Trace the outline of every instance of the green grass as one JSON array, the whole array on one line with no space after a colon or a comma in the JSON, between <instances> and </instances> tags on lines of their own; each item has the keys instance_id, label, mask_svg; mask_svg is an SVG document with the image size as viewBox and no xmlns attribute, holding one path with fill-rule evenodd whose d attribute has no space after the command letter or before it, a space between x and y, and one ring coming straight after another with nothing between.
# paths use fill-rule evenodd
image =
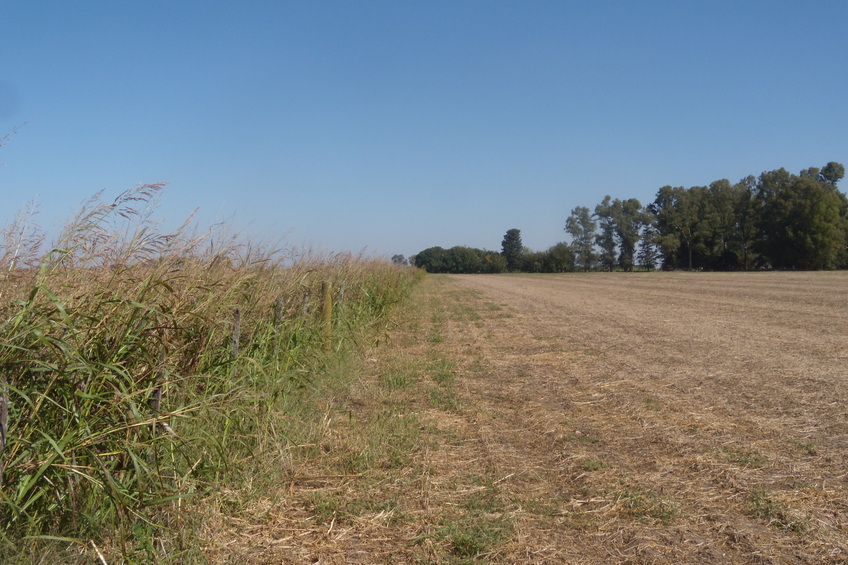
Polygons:
<instances>
[{"instance_id":1,"label":"green grass","mask_svg":"<svg viewBox=\"0 0 848 565\"><path fill-rule=\"evenodd\" d=\"M769 524L795 534L803 534L810 529L810 523L808 519L804 518L793 517L786 506L778 501L772 494L763 489L756 489L747 496L745 510L748 515L765 521Z\"/></svg>"},{"instance_id":2,"label":"green grass","mask_svg":"<svg viewBox=\"0 0 848 565\"><path fill-rule=\"evenodd\" d=\"M652 492L638 489L626 489L613 494L613 499L620 504L630 516L641 521L654 521L665 524L670 523L677 514L677 509L674 503Z\"/></svg>"},{"instance_id":3,"label":"green grass","mask_svg":"<svg viewBox=\"0 0 848 565\"><path fill-rule=\"evenodd\" d=\"M591 472L600 470L606 468L607 464L601 460L585 460L581 465L581 469L584 471Z\"/></svg>"},{"instance_id":4,"label":"green grass","mask_svg":"<svg viewBox=\"0 0 848 565\"><path fill-rule=\"evenodd\" d=\"M766 467L769 463L768 458L763 455L758 451L753 449L730 447L723 447L721 451L725 459L729 462L742 467L751 468L761 468Z\"/></svg>"},{"instance_id":5,"label":"green grass","mask_svg":"<svg viewBox=\"0 0 848 565\"><path fill-rule=\"evenodd\" d=\"M454 362L442 355L431 351L429 356L427 370L432 380L438 384L444 386L452 385L455 381L455 367Z\"/></svg>"},{"instance_id":6,"label":"green grass","mask_svg":"<svg viewBox=\"0 0 848 565\"><path fill-rule=\"evenodd\" d=\"M787 441L790 445L801 451L807 455L816 455L817 451L816 446L814 442L807 440L803 440L791 439Z\"/></svg>"},{"instance_id":7,"label":"green grass","mask_svg":"<svg viewBox=\"0 0 848 565\"><path fill-rule=\"evenodd\" d=\"M417 383L420 371L416 362L412 360L398 360L386 369L380 377L380 381L383 386L388 389L397 390L405 389Z\"/></svg>"},{"instance_id":8,"label":"green grass","mask_svg":"<svg viewBox=\"0 0 848 565\"><path fill-rule=\"evenodd\" d=\"M428 342L435 344L443 343L445 338L443 336L440 328L434 328L430 333L427 338Z\"/></svg>"},{"instance_id":9,"label":"green grass","mask_svg":"<svg viewBox=\"0 0 848 565\"><path fill-rule=\"evenodd\" d=\"M429 538L439 544L439 561L426 561L430 563L470 564L488 563L487 555L510 537L512 526L508 518L504 515L491 515L472 511L456 517L444 519L438 527L430 534L420 536L412 541L413 545L419 545Z\"/></svg>"}]
</instances>

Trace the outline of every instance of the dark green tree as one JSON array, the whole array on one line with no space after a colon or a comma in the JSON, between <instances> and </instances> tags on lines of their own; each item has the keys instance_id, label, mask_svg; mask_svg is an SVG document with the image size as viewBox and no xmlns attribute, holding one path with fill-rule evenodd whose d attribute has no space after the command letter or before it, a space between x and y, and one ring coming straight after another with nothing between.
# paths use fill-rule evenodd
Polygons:
<instances>
[{"instance_id":1,"label":"dark green tree","mask_svg":"<svg viewBox=\"0 0 848 565\"><path fill-rule=\"evenodd\" d=\"M463 273L468 274L474 274L481 273L483 269L482 259L479 250L464 246L456 246L448 249L446 260L446 272L451 273L459 274Z\"/></svg>"},{"instance_id":2,"label":"dark green tree","mask_svg":"<svg viewBox=\"0 0 848 565\"><path fill-rule=\"evenodd\" d=\"M642 207L641 203L635 197L624 201L616 199L612 202L611 210L614 232L619 251L618 264L625 271L632 271L635 261L636 248L639 242L641 229L649 220L649 215Z\"/></svg>"},{"instance_id":3,"label":"dark green tree","mask_svg":"<svg viewBox=\"0 0 848 565\"><path fill-rule=\"evenodd\" d=\"M668 268L678 268L683 267L691 270L694 264L693 259L700 222L700 197L705 187L695 187L688 190L682 187L665 186L660 189L654 202L649 206L649 210L656 218L657 243L663 258L663 267Z\"/></svg>"},{"instance_id":4,"label":"dark green tree","mask_svg":"<svg viewBox=\"0 0 848 565\"><path fill-rule=\"evenodd\" d=\"M594 216L598 220L599 233L596 235L595 242L600 249L599 260L600 264L610 272L614 268L616 260L616 250L617 246L615 236L615 224L613 206L610 195L607 195L602 202L595 207Z\"/></svg>"},{"instance_id":5,"label":"dark green tree","mask_svg":"<svg viewBox=\"0 0 848 565\"><path fill-rule=\"evenodd\" d=\"M415 255L414 266L425 269L428 273L442 273L446 272L446 265L447 251L441 247L435 246L424 250Z\"/></svg>"},{"instance_id":6,"label":"dark green tree","mask_svg":"<svg viewBox=\"0 0 848 565\"><path fill-rule=\"evenodd\" d=\"M524 252L524 248L521 239L520 230L514 228L507 231L502 242L502 255L506 260L508 271L515 271L520 269Z\"/></svg>"},{"instance_id":7,"label":"dark green tree","mask_svg":"<svg viewBox=\"0 0 848 565\"><path fill-rule=\"evenodd\" d=\"M546 253L534 251L524 247L520 269L521 272L536 273L545 272L545 265Z\"/></svg>"},{"instance_id":8,"label":"dark green tree","mask_svg":"<svg viewBox=\"0 0 848 565\"><path fill-rule=\"evenodd\" d=\"M845 174L845 167L841 163L833 162L829 162L821 171L819 179L835 187L839 180L843 179Z\"/></svg>"},{"instance_id":9,"label":"dark green tree","mask_svg":"<svg viewBox=\"0 0 848 565\"><path fill-rule=\"evenodd\" d=\"M483 272L492 274L503 273L507 272L507 264L505 259L502 254L492 251L485 251L483 255Z\"/></svg>"},{"instance_id":10,"label":"dark green tree","mask_svg":"<svg viewBox=\"0 0 848 565\"><path fill-rule=\"evenodd\" d=\"M431 273L461 273L465 274L488 273L500 273L506 271L506 261L500 253L463 246L456 246L446 250L440 247L432 247L420 252L414 256L414 265L424 269Z\"/></svg>"},{"instance_id":11,"label":"dark green tree","mask_svg":"<svg viewBox=\"0 0 848 565\"><path fill-rule=\"evenodd\" d=\"M702 239L703 249L703 267L713 270L719 269L723 270L735 268L738 262L733 249L736 227L735 193L733 186L726 178L712 182L704 192L701 204L699 234Z\"/></svg>"},{"instance_id":12,"label":"dark green tree","mask_svg":"<svg viewBox=\"0 0 848 565\"><path fill-rule=\"evenodd\" d=\"M576 207L572 211L566 222L565 231L572 237L572 241L570 245L574 253L576 265L585 271L590 271L594 266L596 259L594 248L596 224L588 207Z\"/></svg>"},{"instance_id":13,"label":"dark green tree","mask_svg":"<svg viewBox=\"0 0 848 565\"><path fill-rule=\"evenodd\" d=\"M651 223L646 223L642 228L641 242L637 256L637 262L640 267L647 270L653 270L656 266L660 256L656 242L657 238L656 231Z\"/></svg>"},{"instance_id":14,"label":"dark green tree","mask_svg":"<svg viewBox=\"0 0 848 565\"><path fill-rule=\"evenodd\" d=\"M572 247L562 242L556 244L548 249L545 254L544 265L544 272L557 273L569 272L575 270L575 256Z\"/></svg>"},{"instance_id":15,"label":"dark green tree","mask_svg":"<svg viewBox=\"0 0 848 565\"><path fill-rule=\"evenodd\" d=\"M760 218L760 250L773 267L787 269L826 269L835 268L845 247L848 234L848 199L836 188L841 164L830 163L825 167L827 174L808 169L798 176L789 173L783 169L762 173L757 186L757 197L762 207Z\"/></svg>"},{"instance_id":16,"label":"dark green tree","mask_svg":"<svg viewBox=\"0 0 848 565\"><path fill-rule=\"evenodd\" d=\"M734 185L735 201L734 213L736 225L733 244L739 263L740 268L747 270L754 268L759 265L759 256L755 249L760 238L759 226L760 222L761 204L756 197L756 179L752 176L748 176Z\"/></svg>"}]
</instances>

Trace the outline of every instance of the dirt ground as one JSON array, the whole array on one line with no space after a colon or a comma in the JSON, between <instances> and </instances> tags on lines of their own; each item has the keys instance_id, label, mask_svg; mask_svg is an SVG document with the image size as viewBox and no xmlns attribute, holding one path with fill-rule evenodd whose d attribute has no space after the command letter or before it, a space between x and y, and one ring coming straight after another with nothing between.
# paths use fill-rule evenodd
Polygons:
<instances>
[{"instance_id":1,"label":"dirt ground","mask_svg":"<svg viewBox=\"0 0 848 565\"><path fill-rule=\"evenodd\" d=\"M457 276L453 281L507 307L512 317L491 325L452 324L452 331L461 334L468 358L481 358L495 373L466 377L469 390L477 398L480 433L490 439L491 459L517 500L535 496L555 502L550 513L520 515L513 547L525 555L507 554L506 561L588 563L814 563L848 561L848 514L846 453L848 441L848 273L775 273L729 274L675 273L633 274L616 273L555 276Z\"/></svg>"},{"instance_id":2,"label":"dirt ground","mask_svg":"<svg viewBox=\"0 0 848 565\"><path fill-rule=\"evenodd\" d=\"M416 298L419 312L372 355L369 377L326 418L325 453L372 454L368 468L311 469L302 461L282 498L246 520L220 553L252 563L841 563L848 562L848 331L848 273L593 273L560 275L428 276ZM355 443L364 429L407 422L407 431L383 431L383 452L421 430L413 446L388 459Z\"/></svg>"}]
</instances>

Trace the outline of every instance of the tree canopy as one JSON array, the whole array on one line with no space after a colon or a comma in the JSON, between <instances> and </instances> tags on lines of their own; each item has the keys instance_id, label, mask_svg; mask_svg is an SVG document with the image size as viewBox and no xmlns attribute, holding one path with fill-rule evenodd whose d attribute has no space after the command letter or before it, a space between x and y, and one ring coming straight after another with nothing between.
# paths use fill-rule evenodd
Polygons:
<instances>
[{"instance_id":1,"label":"tree canopy","mask_svg":"<svg viewBox=\"0 0 848 565\"><path fill-rule=\"evenodd\" d=\"M572 241L556 244L541 253L523 247L519 228L509 229L503 237L500 253L459 246L447 250L437 247L427 249L415 256L414 264L431 272L495 273L509 271L542 272L590 271L595 269L631 271L636 267L649 270L660 266L665 269L738 270L761 269L823 269L848 268L848 198L836 187L845 175L845 167L839 162L830 162L821 168L811 167L795 175L782 168L746 177L735 183L723 178L701 186L686 187L666 185L659 189L653 202L644 207L635 197L622 200L608 195L592 209L584 206L574 207L566 219L564 229Z\"/></svg>"},{"instance_id":2,"label":"tree canopy","mask_svg":"<svg viewBox=\"0 0 848 565\"><path fill-rule=\"evenodd\" d=\"M688 188L667 186L660 189L655 200L648 208L653 218L664 268L678 268L720 270L738 270L756 268L801 269L826 269L847 267L846 246L848 242L848 199L835 187L844 175L844 166L831 161L822 169L807 169L796 175L782 169L764 172L757 178L747 177L734 184L724 179L702 186Z\"/></svg>"},{"instance_id":3,"label":"tree canopy","mask_svg":"<svg viewBox=\"0 0 848 565\"><path fill-rule=\"evenodd\" d=\"M455 274L466 273L470 274L487 273L501 273L507 270L506 260L500 253L462 246L456 246L446 250L441 247L432 247L419 252L414 258L414 265L432 273L451 273Z\"/></svg>"},{"instance_id":4,"label":"tree canopy","mask_svg":"<svg viewBox=\"0 0 848 565\"><path fill-rule=\"evenodd\" d=\"M524 248L521 239L520 230L514 228L507 231L502 242L502 254L506 261L508 271L515 271L520 269L524 252Z\"/></svg>"},{"instance_id":5,"label":"tree canopy","mask_svg":"<svg viewBox=\"0 0 848 565\"><path fill-rule=\"evenodd\" d=\"M572 242L571 246L575 259L576 264L585 271L591 270L596 262L597 255L594 250L595 234L597 224L592 217L590 210L586 207L577 207L572 210L571 215L566 219L565 231L572 236Z\"/></svg>"}]
</instances>

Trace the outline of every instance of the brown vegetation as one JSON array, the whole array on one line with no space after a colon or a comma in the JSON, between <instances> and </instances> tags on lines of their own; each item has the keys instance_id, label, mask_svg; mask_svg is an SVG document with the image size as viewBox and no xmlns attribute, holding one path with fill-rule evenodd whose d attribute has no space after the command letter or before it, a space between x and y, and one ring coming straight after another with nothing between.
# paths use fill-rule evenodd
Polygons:
<instances>
[{"instance_id":1,"label":"brown vegetation","mask_svg":"<svg viewBox=\"0 0 848 565\"><path fill-rule=\"evenodd\" d=\"M213 560L267 563L842 563L848 556L845 456L847 432L845 374L848 279L844 273L695 274L691 273L595 274L584 275L427 277L405 315L403 326L388 335L392 347L375 349L350 390L333 398L316 441L317 457L294 456L292 478L274 501L259 502L250 516L221 518Z\"/></svg>"}]
</instances>

